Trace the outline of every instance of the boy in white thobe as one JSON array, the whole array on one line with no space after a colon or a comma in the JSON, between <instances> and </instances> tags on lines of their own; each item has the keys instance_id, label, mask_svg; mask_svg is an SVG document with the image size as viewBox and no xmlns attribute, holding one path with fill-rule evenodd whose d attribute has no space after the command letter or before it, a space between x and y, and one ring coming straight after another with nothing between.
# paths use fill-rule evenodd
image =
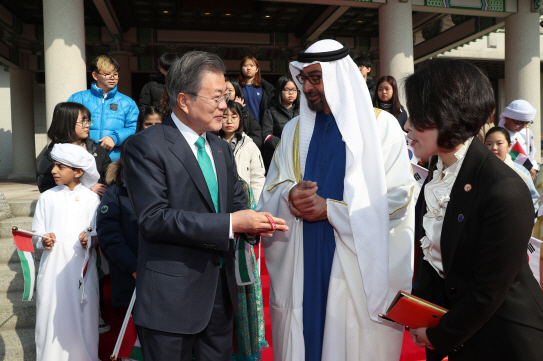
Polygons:
<instances>
[{"instance_id":1,"label":"boy in white thobe","mask_svg":"<svg viewBox=\"0 0 543 361\"><path fill-rule=\"evenodd\" d=\"M528 127L532 122L536 113L536 109L532 107L530 103L524 100L515 100L508 105L501 114L498 126L505 128L510 134L512 149L517 142L521 145L524 151L529 158L530 162L524 165L530 173L533 180L539 170L539 166L534 156L540 147L535 145L532 132Z\"/></svg>"},{"instance_id":2,"label":"boy in white thobe","mask_svg":"<svg viewBox=\"0 0 543 361\"><path fill-rule=\"evenodd\" d=\"M45 248L41 260L37 279L36 326L37 361L72 361L98 361L98 343L99 295L95 253L92 249L84 281L86 298L80 303L78 286L85 257L85 247L91 247L90 237L83 237L88 227L95 228L95 212L100 203L99 196L89 189L98 182L99 177L93 156L80 146L69 144L56 144L51 153L55 166L52 171L57 186L41 194L35 212L32 229L36 234L45 234L49 239L37 238L36 248Z\"/></svg>"}]
</instances>

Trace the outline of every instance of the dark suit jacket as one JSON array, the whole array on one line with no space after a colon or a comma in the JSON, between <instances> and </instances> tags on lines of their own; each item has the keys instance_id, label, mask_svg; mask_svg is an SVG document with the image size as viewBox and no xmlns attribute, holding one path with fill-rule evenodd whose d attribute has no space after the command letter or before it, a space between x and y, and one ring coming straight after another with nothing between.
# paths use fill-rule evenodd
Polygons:
<instances>
[{"instance_id":1,"label":"dark suit jacket","mask_svg":"<svg viewBox=\"0 0 543 361\"><path fill-rule=\"evenodd\" d=\"M455 360L538 360L543 354L543 294L527 263L527 245L533 226L533 207L528 189L519 176L475 138L467 152L451 193L445 216L441 237L441 243L444 278L440 278L429 262L423 261L415 294L450 309L442 318L438 326L427 330L427 336L437 351ZM418 200L424 202L424 187ZM425 203L422 214L426 213ZM430 168L429 177L434 172Z\"/></svg>"},{"instance_id":2,"label":"dark suit jacket","mask_svg":"<svg viewBox=\"0 0 543 361\"><path fill-rule=\"evenodd\" d=\"M220 258L224 258L230 296L235 312L237 309L237 292L234 271L234 251L229 236L230 213L240 210L247 209L244 192L239 181L232 152L228 144L208 132L207 137L212 149L219 191L220 213L215 213L214 205L202 172L191 148L170 117L163 122L135 135L126 146L124 165L124 178L139 225L139 251L136 282L137 296L134 313L134 323L151 329L173 333L192 334L202 331L209 322L214 302L219 272Z\"/></svg>"}]
</instances>

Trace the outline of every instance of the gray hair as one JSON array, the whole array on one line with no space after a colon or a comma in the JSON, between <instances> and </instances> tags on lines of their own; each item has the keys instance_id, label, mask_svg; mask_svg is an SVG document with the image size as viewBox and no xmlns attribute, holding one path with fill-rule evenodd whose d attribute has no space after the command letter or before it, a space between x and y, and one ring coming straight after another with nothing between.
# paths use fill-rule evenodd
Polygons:
<instances>
[{"instance_id":1,"label":"gray hair","mask_svg":"<svg viewBox=\"0 0 543 361\"><path fill-rule=\"evenodd\" d=\"M170 106L172 110L177 106L177 97L179 93L190 94L194 100L197 94L202 87L202 78L208 72L225 74L226 70L223 60L218 56L212 53L200 51L192 51L187 53L182 57L174 62L168 71L166 78L166 86L170 101Z\"/></svg>"}]
</instances>

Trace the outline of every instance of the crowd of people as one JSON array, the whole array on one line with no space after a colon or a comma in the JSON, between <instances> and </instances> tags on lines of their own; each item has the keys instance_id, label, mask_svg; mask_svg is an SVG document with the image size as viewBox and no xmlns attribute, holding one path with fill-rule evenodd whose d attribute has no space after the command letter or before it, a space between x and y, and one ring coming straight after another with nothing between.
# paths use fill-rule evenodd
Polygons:
<instances>
[{"instance_id":1,"label":"crowd of people","mask_svg":"<svg viewBox=\"0 0 543 361\"><path fill-rule=\"evenodd\" d=\"M543 353L543 294L525 259L539 195L533 183L538 171L535 142L528 127L537 111L525 100L511 102L494 127L494 95L487 77L471 64L457 60L430 59L405 80L406 109L400 102L400 83L388 74L375 81L368 77L372 63L366 56L351 60L349 47L332 40L321 40L300 53L274 87L262 77L257 58L243 57L238 78L227 77L223 61L214 54L195 51L182 55L167 53L159 58L159 70L142 89L138 103L117 91L120 66L111 56L98 56L90 66L94 83L56 106L48 133L51 142L39 164L37 179L40 195L32 230L45 236L36 245L44 250L37 281L36 343L38 360L98 360L98 335L111 329L99 312L104 307L103 286L96 264L107 258L111 281L111 302L115 312L125 313L137 288L133 317L146 361L169 360L258 360L272 335L265 335L263 297L254 245L262 241L270 281L270 307L275 361L399 360L404 326L379 319L399 290L410 292L449 310L436 327L410 329L413 342L426 349L428 360L472 360L491 355L495 360L534 359ZM417 164L429 170L415 207L415 184L408 152L415 152ZM87 247L92 255L84 280L84 298L75 287Z\"/></svg>"}]
</instances>

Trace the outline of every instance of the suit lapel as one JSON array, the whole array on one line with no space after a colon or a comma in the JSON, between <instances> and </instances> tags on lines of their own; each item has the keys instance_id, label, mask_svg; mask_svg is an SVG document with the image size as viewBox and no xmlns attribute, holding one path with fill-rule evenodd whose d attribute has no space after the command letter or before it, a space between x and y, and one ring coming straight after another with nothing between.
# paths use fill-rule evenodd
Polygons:
<instances>
[{"instance_id":1,"label":"suit lapel","mask_svg":"<svg viewBox=\"0 0 543 361\"><path fill-rule=\"evenodd\" d=\"M485 146L475 137L466 154L464 161L451 191L450 198L447 208L441 234L441 246L444 271L445 278L450 271L452 262L456 248L460 240L465 224L469 221L474 201L479 191L477 181L479 172L482 165L489 153Z\"/></svg>"},{"instance_id":2,"label":"suit lapel","mask_svg":"<svg viewBox=\"0 0 543 361\"><path fill-rule=\"evenodd\" d=\"M215 210L213 202L208 187L201 169L192 149L171 118L169 116L164 122L164 131L165 139L171 143L170 150L175 156L182 163L198 189L207 202L211 210Z\"/></svg>"},{"instance_id":3,"label":"suit lapel","mask_svg":"<svg viewBox=\"0 0 543 361\"><path fill-rule=\"evenodd\" d=\"M208 134L207 138L210 145L216 172L219 195L219 205L221 213L226 213L227 197L227 178L226 176L227 172L225 160L225 156L222 149L219 138L212 136Z\"/></svg>"}]
</instances>

